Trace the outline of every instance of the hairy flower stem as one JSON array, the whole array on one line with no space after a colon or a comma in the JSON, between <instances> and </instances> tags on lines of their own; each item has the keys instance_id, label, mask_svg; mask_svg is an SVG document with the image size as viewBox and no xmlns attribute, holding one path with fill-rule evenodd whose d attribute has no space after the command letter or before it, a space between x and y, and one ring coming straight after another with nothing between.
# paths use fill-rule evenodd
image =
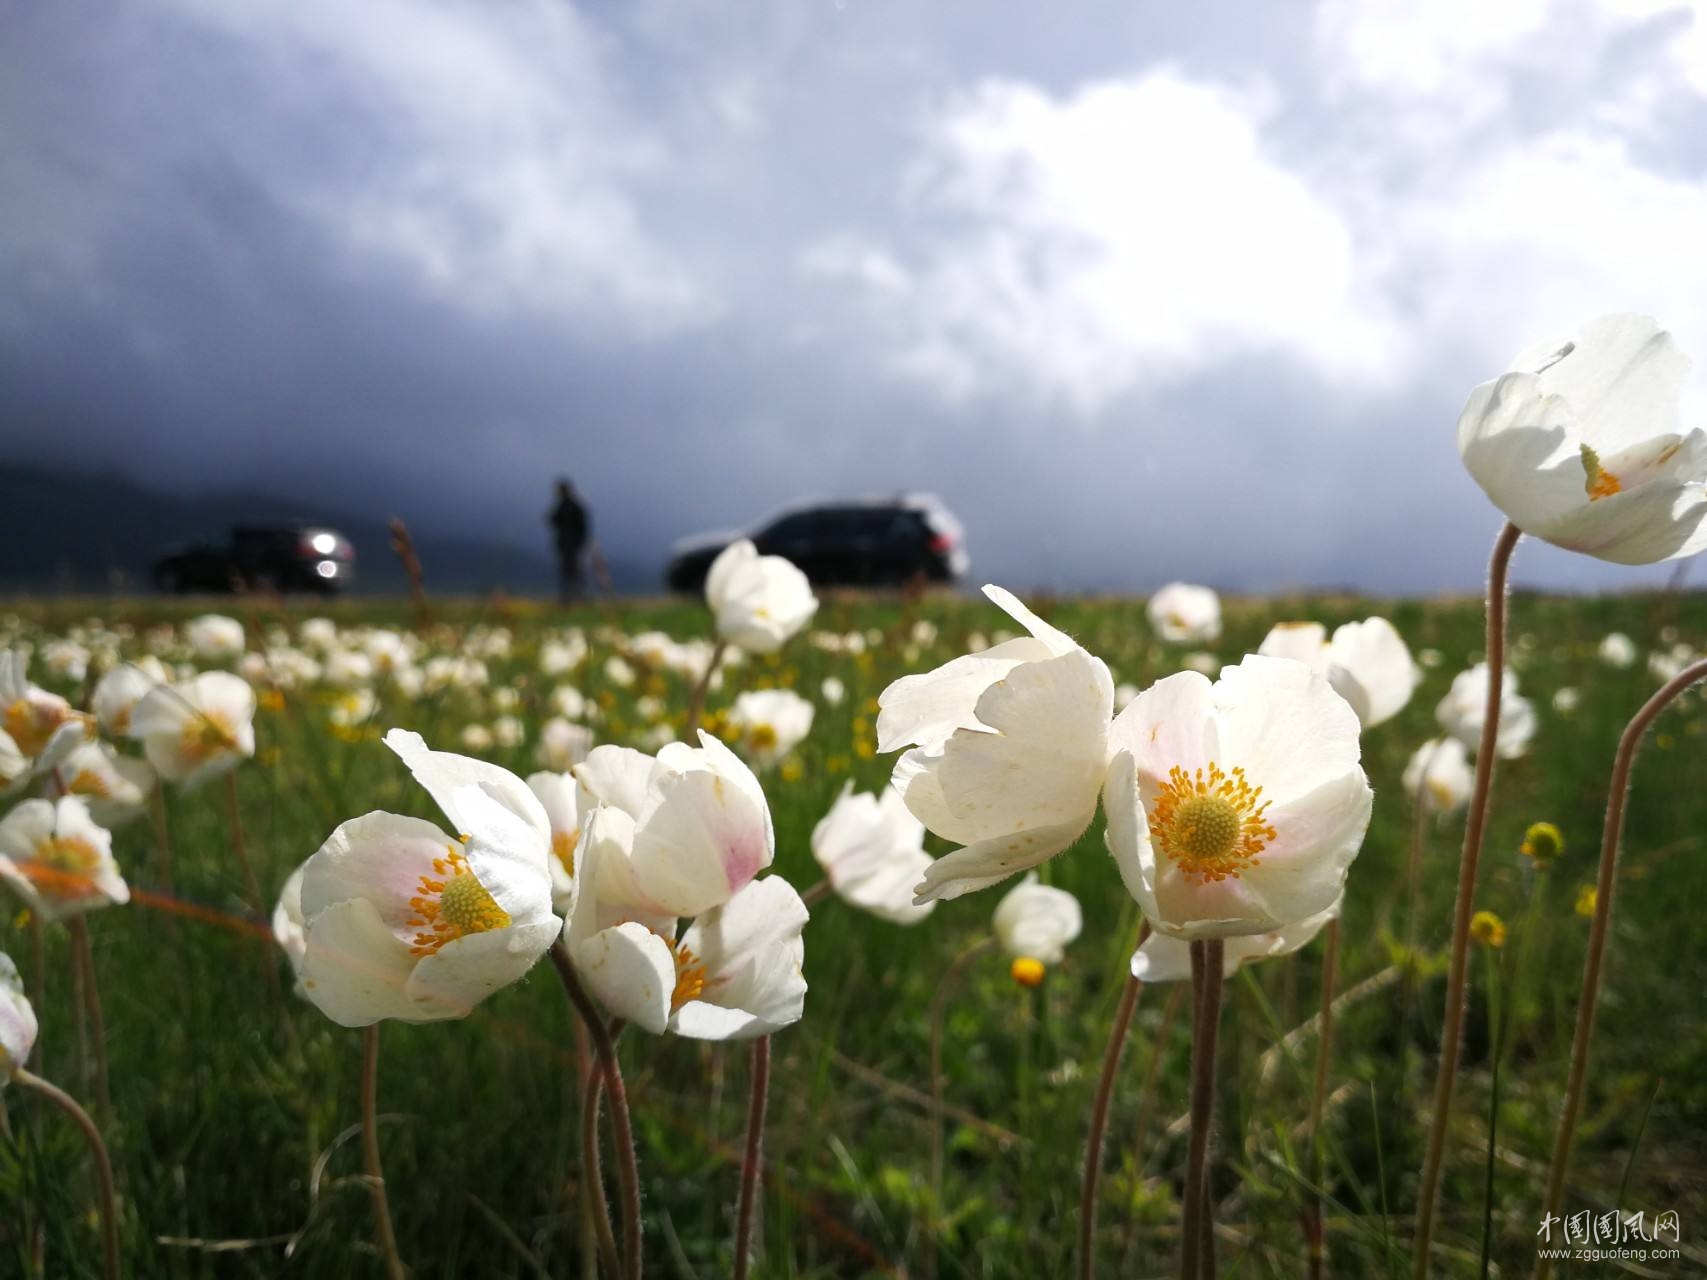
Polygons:
<instances>
[{"instance_id":1,"label":"hairy flower stem","mask_svg":"<svg viewBox=\"0 0 1707 1280\"><path fill-rule=\"evenodd\" d=\"M996 938L984 937L962 951L951 963L940 980L933 999L930 1016L930 1130L931 1224L925 1238L926 1258L925 1277L934 1277L936 1273L936 1239L941 1217L944 1186L944 1152L943 1135L944 1079L942 1067L942 1044L943 1024L949 995L961 974L974 959L995 945Z\"/></svg>"},{"instance_id":2,"label":"hairy flower stem","mask_svg":"<svg viewBox=\"0 0 1707 1280\"><path fill-rule=\"evenodd\" d=\"M89 1021L90 1035L95 1076L97 1112L103 1123L110 1123L112 1115L107 1054L105 1045L104 1018L86 920L80 915L73 915L68 923L76 969L80 976L79 985Z\"/></svg>"},{"instance_id":3,"label":"hairy flower stem","mask_svg":"<svg viewBox=\"0 0 1707 1280\"><path fill-rule=\"evenodd\" d=\"M1092 1108L1087 1139L1079 1218L1079 1277L1088 1280L1095 1275L1096 1225L1099 1185L1106 1128L1115 1082L1132 1020L1143 985L1140 979L1128 974L1110 1032ZM1147 921L1140 931L1138 941L1141 946L1149 931Z\"/></svg>"},{"instance_id":4,"label":"hairy flower stem","mask_svg":"<svg viewBox=\"0 0 1707 1280\"><path fill-rule=\"evenodd\" d=\"M109 1155L97 1127L86 1111L70 1096L49 1082L18 1066L14 1070L12 1079L21 1086L36 1093L59 1107L81 1130L95 1163L99 1189L104 1263L103 1275L108 1280L118 1280L120 1269L117 1215L113 1173Z\"/></svg>"},{"instance_id":5,"label":"hairy flower stem","mask_svg":"<svg viewBox=\"0 0 1707 1280\"><path fill-rule=\"evenodd\" d=\"M762 1145L770 1068L770 1036L763 1036L754 1041L751 1055L749 1112L737 1209L734 1263L734 1280L747 1280L752 1248L752 1227L762 1171Z\"/></svg>"},{"instance_id":6,"label":"hairy flower stem","mask_svg":"<svg viewBox=\"0 0 1707 1280\"><path fill-rule=\"evenodd\" d=\"M1209 1137L1213 1120L1216 1077L1216 1053L1223 984L1224 944L1219 938L1190 943L1194 986L1197 993L1194 1022L1188 1155L1184 1186L1185 1199L1182 1223L1181 1280L1202 1280L1213 1273L1213 1202L1207 1184Z\"/></svg>"},{"instance_id":7,"label":"hairy flower stem","mask_svg":"<svg viewBox=\"0 0 1707 1280\"><path fill-rule=\"evenodd\" d=\"M581 1137L582 1145L582 1182L588 1207L583 1215L584 1225L589 1224L608 1273L613 1276L622 1272L603 1183L599 1137L600 1104L603 1094L604 1076L602 1070L589 1075L583 1101Z\"/></svg>"},{"instance_id":8,"label":"hairy flower stem","mask_svg":"<svg viewBox=\"0 0 1707 1280\"><path fill-rule=\"evenodd\" d=\"M622 1274L626 1280L640 1280L642 1273L642 1249L639 1182L634 1140L625 1089L611 1034L593 1001L579 981L565 947L560 942L549 949L549 955L572 1005L587 1027L604 1079L604 1090L609 1094L613 1133L618 1159L618 1174L623 1206L623 1227Z\"/></svg>"},{"instance_id":9,"label":"hairy flower stem","mask_svg":"<svg viewBox=\"0 0 1707 1280\"><path fill-rule=\"evenodd\" d=\"M1491 554L1486 609L1487 696L1462 849L1447 985L1440 1061L1432 1117L1419 1190L1413 1262L1414 1280L1428 1280L1440 1181L1460 1054L1466 999L1470 927L1493 778L1503 686L1508 573L1511 557L1522 532L1509 521L1500 531Z\"/></svg>"},{"instance_id":10,"label":"hairy flower stem","mask_svg":"<svg viewBox=\"0 0 1707 1280\"><path fill-rule=\"evenodd\" d=\"M404 1280L406 1273L401 1261L389 1209L377 1132L377 1089L379 1034L378 1023L366 1027L363 1032L363 1057L361 1087L362 1137L365 1172L373 1199L379 1246L389 1280Z\"/></svg>"},{"instance_id":11,"label":"hairy flower stem","mask_svg":"<svg viewBox=\"0 0 1707 1280\"><path fill-rule=\"evenodd\" d=\"M1563 1107L1550 1164L1543 1215L1558 1214L1569 1169L1574 1132L1583 1099L1600 982L1607 943L1620 846L1632 767L1641 740L1656 717L1688 687L1707 677L1707 659L1692 664L1656 692L1629 722L1619 742L1612 770L1597 883L1595 903ZM1550 1259L1538 1256L1535 1277L1544 1280L1550 1269Z\"/></svg>"},{"instance_id":12,"label":"hairy flower stem","mask_svg":"<svg viewBox=\"0 0 1707 1280\"><path fill-rule=\"evenodd\" d=\"M1325 1170L1324 1149L1321 1127L1332 1050L1333 1004L1337 979L1337 965L1340 937L1340 920L1336 917L1327 924L1321 974L1320 1029L1309 1119L1309 1137L1312 1149L1313 1184L1308 1211L1308 1269L1311 1280L1320 1280L1325 1259L1321 1194Z\"/></svg>"},{"instance_id":13,"label":"hairy flower stem","mask_svg":"<svg viewBox=\"0 0 1707 1280\"><path fill-rule=\"evenodd\" d=\"M718 642L714 648L707 662L706 668L690 694L684 739L692 740L698 727L704 704L710 684L721 662L726 646L723 642Z\"/></svg>"}]
</instances>

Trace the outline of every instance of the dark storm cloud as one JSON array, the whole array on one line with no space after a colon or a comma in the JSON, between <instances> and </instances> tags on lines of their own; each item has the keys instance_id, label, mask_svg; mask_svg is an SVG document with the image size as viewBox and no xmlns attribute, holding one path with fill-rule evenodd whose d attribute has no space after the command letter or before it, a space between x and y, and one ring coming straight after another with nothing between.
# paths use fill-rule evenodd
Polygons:
<instances>
[{"instance_id":1,"label":"dark storm cloud","mask_svg":"<svg viewBox=\"0 0 1707 1280\"><path fill-rule=\"evenodd\" d=\"M939 491L968 524L977 573L1020 585L1147 588L1177 576L1245 589L1344 584L1389 592L1476 587L1497 517L1459 467L1450 430L1466 390L1528 339L1612 305L1653 306L1687 339L1707 340L1707 272L1678 260L1707 208L1700 153L1687 141L1702 111L1676 17L1626 23L1560 0L1600 42L1549 81L1559 110L1535 117L1534 31L1387 30L1354 5L1324 3L1311 26L1214 7L1185 16L1100 5L1076 25L973 5L779 5L737 18L719 5L221 5L187 0L101 21L54 6L13 15L0 55L0 416L9 454L62 465L109 466L177 490L272 487L514 540L538 540L550 476L568 471L590 496L603 539L628 559L657 559L678 534L745 523L797 496L916 488ZM1658 580L1535 549L1520 560L1528 580L1580 584ZM1182 189L1215 204L1169 208Z\"/></svg>"}]
</instances>

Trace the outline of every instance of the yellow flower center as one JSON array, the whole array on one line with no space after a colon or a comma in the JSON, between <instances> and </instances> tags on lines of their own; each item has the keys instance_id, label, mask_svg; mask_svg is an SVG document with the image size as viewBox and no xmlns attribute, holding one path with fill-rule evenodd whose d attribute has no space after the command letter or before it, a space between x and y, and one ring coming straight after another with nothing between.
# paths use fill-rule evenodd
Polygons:
<instances>
[{"instance_id":1,"label":"yellow flower center","mask_svg":"<svg viewBox=\"0 0 1707 1280\"><path fill-rule=\"evenodd\" d=\"M57 728L68 718L69 712L52 701L36 703L26 698L19 698L8 705L0 721L22 754L32 758L39 755Z\"/></svg>"},{"instance_id":2,"label":"yellow flower center","mask_svg":"<svg viewBox=\"0 0 1707 1280\"><path fill-rule=\"evenodd\" d=\"M1622 492L1623 485L1616 476L1602 468L1598 453L1586 443L1580 446L1580 454L1585 473L1585 490L1591 502Z\"/></svg>"},{"instance_id":3,"label":"yellow flower center","mask_svg":"<svg viewBox=\"0 0 1707 1280\"><path fill-rule=\"evenodd\" d=\"M79 769L71 779L66 789L67 793L104 799L110 797L111 789L104 777L88 769Z\"/></svg>"},{"instance_id":4,"label":"yellow flower center","mask_svg":"<svg viewBox=\"0 0 1707 1280\"><path fill-rule=\"evenodd\" d=\"M766 751L776 748L779 739L775 728L771 724L764 723L753 726L749 731L748 736L749 747L755 751Z\"/></svg>"},{"instance_id":5,"label":"yellow flower center","mask_svg":"<svg viewBox=\"0 0 1707 1280\"><path fill-rule=\"evenodd\" d=\"M575 854L579 837L579 829L554 833L552 839L552 851L571 880L575 873Z\"/></svg>"},{"instance_id":6,"label":"yellow flower center","mask_svg":"<svg viewBox=\"0 0 1707 1280\"><path fill-rule=\"evenodd\" d=\"M1470 927L1470 934L1476 941L1495 949L1503 947L1507 935L1506 926L1499 916L1489 911L1479 911L1473 915Z\"/></svg>"},{"instance_id":7,"label":"yellow flower center","mask_svg":"<svg viewBox=\"0 0 1707 1280\"><path fill-rule=\"evenodd\" d=\"M238 745L234 729L228 716L218 711L197 711L185 724L181 732L181 747L186 760L193 765L198 765L223 752L238 750Z\"/></svg>"},{"instance_id":8,"label":"yellow flower center","mask_svg":"<svg viewBox=\"0 0 1707 1280\"><path fill-rule=\"evenodd\" d=\"M707 969L695 953L685 946L677 945L672 947L676 972L676 981L671 997L671 1013L676 1012L685 1004L700 997L707 983Z\"/></svg>"},{"instance_id":9,"label":"yellow flower center","mask_svg":"<svg viewBox=\"0 0 1707 1280\"><path fill-rule=\"evenodd\" d=\"M1430 780L1427 784L1436 808L1444 810L1453 807L1456 797L1454 790L1447 784L1438 780Z\"/></svg>"},{"instance_id":10,"label":"yellow flower center","mask_svg":"<svg viewBox=\"0 0 1707 1280\"><path fill-rule=\"evenodd\" d=\"M92 875L99 863L99 853L90 842L80 837L49 836L38 842L34 850L34 866L29 877L54 893L71 896L92 892Z\"/></svg>"},{"instance_id":11,"label":"yellow flower center","mask_svg":"<svg viewBox=\"0 0 1707 1280\"><path fill-rule=\"evenodd\" d=\"M1045 967L1041 961L1031 957L1020 957L1013 960L1010 970L1011 978L1020 985L1035 988L1042 984L1045 974Z\"/></svg>"},{"instance_id":12,"label":"yellow flower center","mask_svg":"<svg viewBox=\"0 0 1707 1280\"><path fill-rule=\"evenodd\" d=\"M1155 799L1149 817L1153 838L1164 854L1176 863L1188 880L1204 883L1234 878L1257 861L1257 856L1278 833L1263 819L1270 802L1261 801L1262 787L1250 787L1242 768L1234 768L1229 775L1213 762L1189 775L1177 765L1170 770L1169 779Z\"/></svg>"},{"instance_id":13,"label":"yellow flower center","mask_svg":"<svg viewBox=\"0 0 1707 1280\"><path fill-rule=\"evenodd\" d=\"M415 914L406 922L408 927L418 929L410 953L419 956L435 954L445 945L462 937L509 926L512 920L474 874L461 850L452 844L444 858L433 860L435 876L421 875L416 895L408 902Z\"/></svg>"}]
</instances>

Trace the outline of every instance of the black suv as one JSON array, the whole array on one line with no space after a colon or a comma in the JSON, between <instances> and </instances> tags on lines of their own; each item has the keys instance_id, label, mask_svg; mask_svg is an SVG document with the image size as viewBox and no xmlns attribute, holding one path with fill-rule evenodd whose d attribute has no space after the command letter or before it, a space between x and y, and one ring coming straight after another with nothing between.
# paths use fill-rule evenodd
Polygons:
<instances>
[{"instance_id":1,"label":"black suv","mask_svg":"<svg viewBox=\"0 0 1707 1280\"><path fill-rule=\"evenodd\" d=\"M354 547L341 533L321 525L294 524L233 527L229 545L199 545L176 551L159 560L154 567L154 581L160 591L181 593L255 590L298 591L333 594L349 586L354 576Z\"/></svg>"},{"instance_id":2,"label":"black suv","mask_svg":"<svg viewBox=\"0 0 1707 1280\"><path fill-rule=\"evenodd\" d=\"M742 536L750 537L761 554L780 555L798 566L814 585L899 585L920 577L929 582L955 582L963 576L969 567L962 526L933 495L910 495L897 498L821 502L786 509L749 534L729 533L697 535L677 542L665 578L672 591L700 593L712 562L725 547Z\"/></svg>"}]
</instances>

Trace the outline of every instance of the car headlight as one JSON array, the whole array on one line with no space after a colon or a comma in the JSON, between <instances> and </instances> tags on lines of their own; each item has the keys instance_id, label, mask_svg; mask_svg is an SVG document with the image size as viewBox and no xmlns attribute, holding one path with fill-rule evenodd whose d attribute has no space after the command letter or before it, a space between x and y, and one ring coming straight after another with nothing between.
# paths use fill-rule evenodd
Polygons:
<instances>
[{"instance_id":1,"label":"car headlight","mask_svg":"<svg viewBox=\"0 0 1707 1280\"><path fill-rule=\"evenodd\" d=\"M325 579L334 578L338 572L338 567L333 560L321 560L316 565L316 571L319 576Z\"/></svg>"}]
</instances>

